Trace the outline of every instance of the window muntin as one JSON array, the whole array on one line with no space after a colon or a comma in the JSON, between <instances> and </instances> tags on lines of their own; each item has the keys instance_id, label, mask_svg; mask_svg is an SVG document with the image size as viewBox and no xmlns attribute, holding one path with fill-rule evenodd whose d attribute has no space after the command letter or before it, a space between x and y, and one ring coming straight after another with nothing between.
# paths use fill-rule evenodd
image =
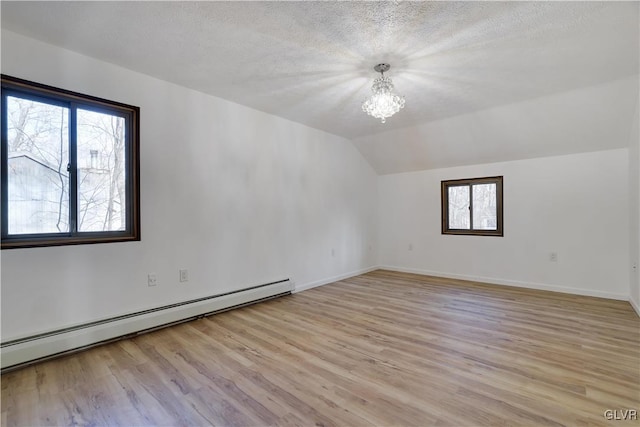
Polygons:
<instances>
[{"instance_id":1,"label":"window muntin","mask_svg":"<svg viewBox=\"0 0 640 427\"><path fill-rule=\"evenodd\" d=\"M139 108L42 85L2 75L2 248L8 248L140 240L139 209Z\"/></svg>"},{"instance_id":2,"label":"window muntin","mask_svg":"<svg viewBox=\"0 0 640 427\"><path fill-rule=\"evenodd\" d=\"M449 234L503 236L502 209L502 188L503 176L493 177L441 181L442 205L442 234Z\"/></svg>"}]
</instances>

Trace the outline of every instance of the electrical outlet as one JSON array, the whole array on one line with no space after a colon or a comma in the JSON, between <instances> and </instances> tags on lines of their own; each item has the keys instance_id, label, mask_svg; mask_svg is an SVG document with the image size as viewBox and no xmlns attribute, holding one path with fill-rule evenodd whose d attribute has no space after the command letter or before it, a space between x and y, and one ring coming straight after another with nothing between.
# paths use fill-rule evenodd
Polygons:
<instances>
[{"instance_id":1,"label":"electrical outlet","mask_svg":"<svg viewBox=\"0 0 640 427\"><path fill-rule=\"evenodd\" d=\"M180 282L188 282L189 278L188 277L188 270L186 269L180 269L179 272L179 278Z\"/></svg>"},{"instance_id":2,"label":"electrical outlet","mask_svg":"<svg viewBox=\"0 0 640 427\"><path fill-rule=\"evenodd\" d=\"M411 251L413 251L413 244L410 243L408 246L408 250Z\"/></svg>"},{"instance_id":3,"label":"electrical outlet","mask_svg":"<svg viewBox=\"0 0 640 427\"><path fill-rule=\"evenodd\" d=\"M551 252L549 255L549 261L552 262L558 262L558 253L556 252Z\"/></svg>"},{"instance_id":4,"label":"electrical outlet","mask_svg":"<svg viewBox=\"0 0 640 427\"><path fill-rule=\"evenodd\" d=\"M157 285L157 278L156 274L148 274L148 282L147 282L149 287L152 287Z\"/></svg>"}]
</instances>

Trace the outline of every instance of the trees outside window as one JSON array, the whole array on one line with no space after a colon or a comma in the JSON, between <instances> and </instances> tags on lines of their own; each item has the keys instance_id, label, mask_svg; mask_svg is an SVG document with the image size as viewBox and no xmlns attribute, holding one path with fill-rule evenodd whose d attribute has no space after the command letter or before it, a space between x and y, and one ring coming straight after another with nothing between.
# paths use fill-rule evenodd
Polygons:
<instances>
[{"instance_id":1,"label":"trees outside window","mask_svg":"<svg viewBox=\"0 0 640 427\"><path fill-rule=\"evenodd\" d=\"M139 108L58 89L2 75L2 248L8 248L135 240L140 240L138 160Z\"/></svg>"}]
</instances>

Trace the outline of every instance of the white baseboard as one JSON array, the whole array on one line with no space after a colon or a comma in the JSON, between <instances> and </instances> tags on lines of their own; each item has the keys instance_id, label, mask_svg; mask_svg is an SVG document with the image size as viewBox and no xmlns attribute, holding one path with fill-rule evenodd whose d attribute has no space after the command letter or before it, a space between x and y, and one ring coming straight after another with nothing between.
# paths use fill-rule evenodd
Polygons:
<instances>
[{"instance_id":1,"label":"white baseboard","mask_svg":"<svg viewBox=\"0 0 640 427\"><path fill-rule=\"evenodd\" d=\"M629 302L635 311L638 316L640 317L640 304L631 297L629 298Z\"/></svg>"},{"instance_id":2,"label":"white baseboard","mask_svg":"<svg viewBox=\"0 0 640 427\"><path fill-rule=\"evenodd\" d=\"M491 284L503 285L524 288L550 291L578 295L588 296L627 301L630 299L629 295L593 290L567 287L549 284L534 283L477 276L455 274L433 271L411 268L400 267L385 265L381 265L379 269L433 276L456 279L480 282ZM634 308L638 311L637 307Z\"/></svg>"},{"instance_id":3,"label":"white baseboard","mask_svg":"<svg viewBox=\"0 0 640 427\"><path fill-rule=\"evenodd\" d=\"M363 269L323 279L317 281L300 284L295 284L292 293L300 292L314 288L320 286L331 283L348 278L363 274L379 269L380 268L375 266Z\"/></svg>"}]
</instances>

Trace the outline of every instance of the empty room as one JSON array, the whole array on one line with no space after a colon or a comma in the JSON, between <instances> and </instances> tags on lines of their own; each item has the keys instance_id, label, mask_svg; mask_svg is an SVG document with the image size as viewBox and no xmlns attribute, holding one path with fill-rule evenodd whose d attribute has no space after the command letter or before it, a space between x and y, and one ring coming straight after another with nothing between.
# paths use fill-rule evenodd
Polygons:
<instances>
[{"instance_id":1,"label":"empty room","mask_svg":"<svg viewBox=\"0 0 640 427\"><path fill-rule=\"evenodd\" d=\"M639 425L640 390L640 2L548 2L126 1L1 1L1 100L1 426L481 426L488 425L569 426Z\"/></svg>"}]
</instances>

